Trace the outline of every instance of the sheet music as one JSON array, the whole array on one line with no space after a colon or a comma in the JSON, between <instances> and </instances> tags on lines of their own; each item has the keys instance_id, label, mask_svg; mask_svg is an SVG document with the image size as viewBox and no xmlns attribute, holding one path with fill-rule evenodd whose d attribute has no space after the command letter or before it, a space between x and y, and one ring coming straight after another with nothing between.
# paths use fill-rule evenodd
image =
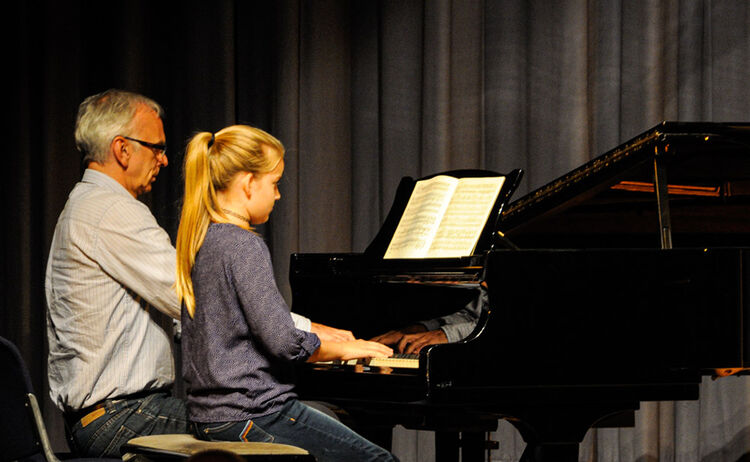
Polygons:
<instances>
[{"instance_id":1,"label":"sheet music","mask_svg":"<svg viewBox=\"0 0 750 462\"><path fill-rule=\"evenodd\" d=\"M437 176L431 179L417 182L384 258L422 258L455 257L470 255L474 249L491 210L504 182L504 177L463 178L459 179L447 176Z\"/></svg>"},{"instance_id":2,"label":"sheet music","mask_svg":"<svg viewBox=\"0 0 750 462\"><path fill-rule=\"evenodd\" d=\"M417 182L397 228L386 252L383 258L422 258L428 250L437 231L441 220L450 202L451 196L455 190L459 179L446 176L437 176L431 179Z\"/></svg>"},{"instance_id":3,"label":"sheet music","mask_svg":"<svg viewBox=\"0 0 750 462\"><path fill-rule=\"evenodd\" d=\"M490 177L486 178L462 178L455 190L432 242L427 255L432 258L445 257L458 257L472 254L499 192L504 182L504 177Z\"/></svg>"}]
</instances>

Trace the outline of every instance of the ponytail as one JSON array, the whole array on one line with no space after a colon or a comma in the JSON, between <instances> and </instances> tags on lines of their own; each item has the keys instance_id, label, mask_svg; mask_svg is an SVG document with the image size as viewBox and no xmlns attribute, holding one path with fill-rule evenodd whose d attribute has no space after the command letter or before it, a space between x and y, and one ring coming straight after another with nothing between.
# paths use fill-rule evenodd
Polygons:
<instances>
[{"instance_id":1,"label":"ponytail","mask_svg":"<svg viewBox=\"0 0 750 462\"><path fill-rule=\"evenodd\" d=\"M216 212L216 193L210 178L209 144L213 139L214 134L203 132L194 136L187 146L184 168L185 189L180 222L177 236L176 289L180 301L184 303L191 319L194 315L195 303L191 274L196 255L204 240L209 224L222 216Z\"/></svg>"},{"instance_id":2,"label":"ponytail","mask_svg":"<svg viewBox=\"0 0 750 462\"><path fill-rule=\"evenodd\" d=\"M218 205L217 192L225 189L239 172L265 173L271 171L284 156L284 148L280 141L262 130L244 125L235 125L223 129L217 133L201 132L192 137L187 146L184 164L184 175L185 187L181 215L176 244L177 259L175 288L180 300L185 306L190 317L194 317L195 309L195 299L191 275L197 253L204 241L209 225L213 222L225 222L228 218ZM262 146L272 147L273 155L266 155Z\"/></svg>"}]
</instances>

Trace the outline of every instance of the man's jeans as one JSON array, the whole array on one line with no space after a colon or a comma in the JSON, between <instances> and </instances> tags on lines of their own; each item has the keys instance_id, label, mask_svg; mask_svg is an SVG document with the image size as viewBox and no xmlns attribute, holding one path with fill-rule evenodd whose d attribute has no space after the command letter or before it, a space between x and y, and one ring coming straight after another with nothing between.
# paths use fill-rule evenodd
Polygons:
<instances>
[{"instance_id":1,"label":"man's jeans","mask_svg":"<svg viewBox=\"0 0 750 462\"><path fill-rule=\"evenodd\" d=\"M188 433L187 422L186 404L183 400L175 398L164 392L160 392L136 399L108 400L104 402L103 414L83 427L81 421L76 422L70 430L76 447L75 451L82 456L93 457L110 457L121 458L120 447L132 438L154 434Z\"/></svg>"},{"instance_id":2,"label":"man's jeans","mask_svg":"<svg viewBox=\"0 0 750 462\"><path fill-rule=\"evenodd\" d=\"M338 421L294 399L287 402L279 412L251 420L235 422L201 423L193 422L193 430L197 437L204 440L271 442L292 445L305 449L314 456L318 462L347 461L398 461L389 452L365 439Z\"/></svg>"}]
</instances>

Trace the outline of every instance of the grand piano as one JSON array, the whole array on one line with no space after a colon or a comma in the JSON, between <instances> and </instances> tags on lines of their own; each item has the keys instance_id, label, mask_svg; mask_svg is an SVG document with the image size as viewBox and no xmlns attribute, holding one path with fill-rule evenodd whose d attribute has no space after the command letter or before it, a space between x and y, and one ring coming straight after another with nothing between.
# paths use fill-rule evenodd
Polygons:
<instances>
[{"instance_id":1,"label":"grand piano","mask_svg":"<svg viewBox=\"0 0 750 462\"><path fill-rule=\"evenodd\" d=\"M630 425L641 401L698 399L700 378L745 373L750 366L750 301L744 296L750 273L750 124L664 122L512 203L509 198L521 179L522 171L510 172L473 255L452 259L382 259L415 182L410 178L402 179L392 208L376 238L363 254L293 254L290 273L294 310L319 322L349 329L362 338L456 311L486 293L482 314L472 334L459 342L425 347L410 368L373 363L308 365L298 371L301 398L329 401L348 411L354 420L389 429L395 424L441 432L441 436L461 434L462 460L483 460L482 432L495 430L499 417L510 421L528 443L522 461L577 460L579 443L590 427ZM438 460L457 459L459 443L454 438L437 449ZM497 175L486 171L457 171L454 176Z\"/></svg>"}]
</instances>

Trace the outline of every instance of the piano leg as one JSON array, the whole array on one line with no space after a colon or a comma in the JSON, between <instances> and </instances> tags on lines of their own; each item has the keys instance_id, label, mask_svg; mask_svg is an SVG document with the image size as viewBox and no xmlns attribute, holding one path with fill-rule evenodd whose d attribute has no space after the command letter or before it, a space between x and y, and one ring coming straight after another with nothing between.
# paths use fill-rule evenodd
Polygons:
<instances>
[{"instance_id":1,"label":"piano leg","mask_svg":"<svg viewBox=\"0 0 750 462\"><path fill-rule=\"evenodd\" d=\"M639 402L635 401L593 404L587 406L572 404L550 405L539 407L529 407L516 411L513 418L506 418L519 432L527 444L526 448L521 458L521 462L578 462L579 444L583 439L587 430L603 419L626 412L631 412L639 408Z\"/></svg>"},{"instance_id":2,"label":"piano leg","mask_svg":"<svg viewBox=\"0 0 750 462\"><path fill-rule=\"evenodd\" d=\"M486 450L485 444L486 442L486 433L482 432L462 432L461 437L461 462L485 462Z\"/></svg>"},{"instance_id":3,"label":"piano leg","mask_svg":"<svg viewBox=\"0 0 750 462\"><path fill-rule=\"evenodd\" d=\"M436 455L435 462L457 462L459 459L459 432L443 431L435 431L435 445Z\"/></svg>"},{"instance_id":4,"label":"piano leg","mask_svg":"<svg viewBox=\"0 0 750 462\"><path fill-rule=\"evenodd\" d=\"M485 462L485 432L464 432L436 431L435 436L436 462L477 462Z\"/></svg>"},{"instance_id":5,"label":"piano leg","mask_svg":"<svg viewBox=\"0 0 750 462\"><path fill-rule=\"evenodd\" d=\"M392 436L394 427L390 426L372 428L367 432L367 436L370 441L380 446L381 447L391 451L392 447Z\"/></svg>"},{"instance_id":6,"label":"piano leg","mask_svg":"<svg viewBox=\"0 0 750 462\"><path fill-rule=\"evenodd\" d=\"M389 451L392 451L392 437L394 426L354 426L350 425L351 428L371 442Z\"/></svg>"}]
</instances>

